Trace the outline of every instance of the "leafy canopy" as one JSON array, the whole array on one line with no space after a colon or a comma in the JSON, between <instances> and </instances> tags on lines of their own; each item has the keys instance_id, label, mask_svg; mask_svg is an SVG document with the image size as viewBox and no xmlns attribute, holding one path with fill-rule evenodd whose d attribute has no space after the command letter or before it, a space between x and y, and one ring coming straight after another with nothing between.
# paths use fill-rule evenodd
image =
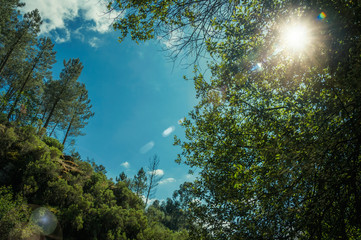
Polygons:
<instances>
[{"instance_id":1,"label":"leafy canopy","mask_svg":"<svg viewBox=\"0 0 361 240\"><path fill-rule=\"evenodd\" d=\"M130 33L134 41L143 41L173 33L180 33L173 43L176 47L175 56L184 48L193 50L206 49L209 55L220 61L210 63L211 79L206 79L198 72L194 78L199 103L190 114L190 118L185 121L186 140L176 139L175 144L182 146L182 153L177 161L199 169L199 176L188 191L195 199L187 201L191 209L190 217L195 228L192 234L195 239L337 239L357 239L361 235L361 222L358 217L361 213L360 182L360 150L361 144L360 121L360 91L361 21L359 1L318 0L310 1L277 0L241 1L155 1L117 1L109 2L109 9L123 10L123 14L114 24L114 28L121 30L120 41ZM304 51L292 51L281 44L281 39L286 27L299 23L305 24L310 40ZM198 58L201 51L194 51Z\"/></svg>"},{"instance_id":2,"label":"leafy canopy","mask_svg":"<svg viewBox=\"0 0 361 240\"><path fill-rule=\"evenodd\" d=\"M205 79L202 74L197 74L194 80L199 102L185 122L186 140L176 139L176 144L182 146L183 150L178 160L200 170L199 175L191 191L198 200L190 203L194 216L194 221L206 231L195 232L199 237L221 239L313 239L360 238L361 221L357 217L360 213L360 150L361 146L360 119L361 114L359 77L361 52L359 3L338 1L243 1L236 8L231 21L214 25L223 31L225 40L211 39L206 42L209 53L222 61L210 64L212 74L211 79ZM307 48L301 52L290 51L279 42L285 27L294 23L304 23L312 38ZM327 17L319 17L322 12Z\"/></svg>"}]
</instances>

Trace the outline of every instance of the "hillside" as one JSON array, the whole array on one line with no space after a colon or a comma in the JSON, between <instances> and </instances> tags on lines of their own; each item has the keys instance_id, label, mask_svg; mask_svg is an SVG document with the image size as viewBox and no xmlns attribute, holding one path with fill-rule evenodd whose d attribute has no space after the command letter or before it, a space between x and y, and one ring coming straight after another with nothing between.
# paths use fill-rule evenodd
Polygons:
<instances>
[{"instance_id":1,"label":"hillside","mask_svg":"<svg viewBox=\"0 0 361 240\"><path fill-rule=\"evenodd\" d=\"M113 181L106 177L104 168L100 167L93 163L81 160L80 156L74 153L70 156L62 154L63 145L53 138L38 135L36 129L30 126L18 127L4 121L0 125L0 209L0 239L30 239L29 236L46 234L48 239L187 239L187 234L186 230L175 232L163 226L154 215L163 213L159 211L146 211L143 201L138 197L121 181ZM35 215L37 207L45 207L48 215L57 217L50 221L44 221L41 214ZM51 226L57 223L57 228Z\"/></svg>"}]
</instances>

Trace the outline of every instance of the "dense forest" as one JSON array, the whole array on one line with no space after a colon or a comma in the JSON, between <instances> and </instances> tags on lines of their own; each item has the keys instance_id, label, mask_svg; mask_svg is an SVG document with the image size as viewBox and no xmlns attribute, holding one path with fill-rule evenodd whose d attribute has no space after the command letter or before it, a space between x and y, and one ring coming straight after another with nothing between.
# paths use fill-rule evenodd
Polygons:
<instances>
[{"instance_id":1,"label":"dense forest","mask_svg":"<svg viewBox=\"0 0 361 240\"><path fill-rule=\"evenodd\" d=\"M361 2L350 0L214 0L134 1L124 0L108 1L108 12L117 11L119 18L114 19L113 28L120 33L119 41L129 37L138 43L158 38L171 38L173 33L182 33L169 51L173 59L194 57L194 81L198 102L182 124L185 131L185 139L175 138L175 145L181 146L182 151L176 161L199 171L195 181L183 183L172 197L163 202L156 201L149 205L148 199L158 180L155 175L148 175L142 167L133 179L122 173L115 180L106 178L106 168L91 161L85 161L75 152L64 154L64 146L83 133L83 129L94 114L85 84L78 81L83 67L79 59L64 60L64 68L54 80L51 71L56 58L51 39L39 35L41 19L37 10L23 15L18 11L22 4L17 0L0 0L1 19L0 24L0 239L343 239L361 239ZM196 65L202 56L209 57L210 77L205 77ZM150 162L150 166L156 166L159 160L156 155Z\"/></svg>"}]
</instances>

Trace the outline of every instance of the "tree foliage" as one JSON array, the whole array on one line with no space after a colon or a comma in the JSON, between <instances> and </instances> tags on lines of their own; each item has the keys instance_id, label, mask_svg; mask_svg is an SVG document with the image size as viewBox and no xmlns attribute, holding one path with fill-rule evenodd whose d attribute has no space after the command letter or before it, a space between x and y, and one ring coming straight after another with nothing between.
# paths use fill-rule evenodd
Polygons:
<instances>
[{"instance_id":1,"label":"tree foliage","mask_svg":"<svg viewBox=\"0 0 361 240\"><path fill-rule=\"evenodd\" d=\"M64 135L63 140L64 145L69 137L75 137L83 134L81 129L85 127L89 120L94 114L91 110L91 105L85 85L78 81L83 67L79 59L64 60L64 68L61 72L58 81L53 79L51 70L56 61L55 56L54 45L49 37L38 37L42 22L38 10L22 15L18 8L24 5L15 0L5 2L1 4L0 10L2 14L0 34L0 111L6 114L8 120L14 123L22 125L38 125L40 131L43 135L46 131L49 136L53 135Z\"/></svg>"},{"instance_id":2,"label":"tree foliage","mask_svg":"<svg viewBox=\"0 0 361 240\"><path fill-rule=\"evenodd\" d=\"M142 167L134 177L131 182L131 187L132 191L136 193L136 195L140 197L144 195L147 189L147 176L146 172Z\"/></svg>"},{"instance_id":3,"label":"tree foliage","mask_svg":"<svg viewBox=\"0 0 361 240\"><path fill-rule=\"evenodd\" d=\"M66 119L65 124L63 122L63 127L66 131L62 144L64 145L66 141L69 136L75 137L81 135L85 135L79 130L83 128L88 124L87 120L95 114L91 110L92 105L90 104L90 100L88 97L88 93L86 89L84 84L77 84L75 89L78 91L73 95L77 98L71 102L71 106L67 109L71 111L67 113L68 119Z\"/></svg>"},{"instance_id":4,"label":"tree foliage","mask_svg":"<svg viewBox=\"0 0 361 240\"><path fill-rule=\"evenodd\" d=\"M361 233L361 223L358 217L360 212L360 161L361 135L359 126L361 113L359 76L361 55L360 40L360 3L351 1L242 1L233 14L232 21L216 25L226 34L223 41L209 39L206 43L210 54L222 61L211 64L212 78L207 80L202 74L197 74L194 80L199 102L185 122L186 141L176 140L176 144L182 146L183 150L178 160L199 169L199 177L192 185L191 192L198 200L193 202L192 209L194 220L204 231L199 231L198 238L221 239L358 239ZM304 52L291 51L280 45L279 40L285 25L305 23L312 39ZM318 17L322 11L326 14L326 18Z\"/></svg>"},{"instance_id":5,"label":"tree foliage","mask_svg":"<svg viewBox=\"0 0 361 240\"><path fill-rule=\"evenodd\" d=\"M156 38L168 41L167 48L172 50L171 55L174 59L182 55L186 56L191 55L197 59L203 54L206 47L205 42L210 38L215 39L222 38L222 32L213 26L215 22L225 23L231 20L232 13L234 11L238 1L208 0L172 0L166 1L160 0L142 1L110 0L108 6L109 11L118 13L117 17L114 19L113 28L120 31L119 41L122 41L130 34L132 40L137 42L145 41Z\"/></svg>"}]
</instances>

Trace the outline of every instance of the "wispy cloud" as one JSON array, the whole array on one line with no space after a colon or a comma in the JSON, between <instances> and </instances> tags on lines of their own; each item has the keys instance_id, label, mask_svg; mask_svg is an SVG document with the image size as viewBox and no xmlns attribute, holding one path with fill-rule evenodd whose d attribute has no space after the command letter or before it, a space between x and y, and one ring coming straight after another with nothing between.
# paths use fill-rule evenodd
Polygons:
<instances>
[{"instance_id":1,"label":"wispy cloud","mask_svg":"<svg viewBox=\"0 0 361 240\"><path fill-rule=\"evenodd\" d=\"M94 48L98 48L100 43L100 39L96 37L94 37L89 40L89 45Z\"/></svg>"},{"instance_id":2,"label":"wispy cloud","mask_svg":"<svg viewBox=\"0 0 361 240\"><path fill-rule=\"evenodd\" d=\"M148 206L152 205L154 201L159 200L155 198L153 199L148 199L148 201L147 206ZM140 196L144 203L145 203L146 199L146 196L142 195Z\"/></svg>"},{"instance_id":3,"label":"wispy cloud","mask_svg":"<svg viewBox=\"0 0 361 240\"><path fill-rule=\"evenodd\" d=\"M108 15L105 14L106 10L106 5L104 1L94 0L63 0L59 1L41 0L23 0L25 3L24 11L27 12L37 8L42 16L43 22L41 29L42 33L47 34L55 30L60 30L69 29L68 24L69 22L74 21L80 18L87 22L86 29L90 31L94 31L100 33L105 33L109 31L113 20L120 13L115 11Z\"/></svg>"},{"instance_id":4,"label":"wispy cloud","mask_svg":"<svg viewBox=\"0 0 361 240\"><path fill-rule=\"evenodd\" d=\"M57 43L61 43L68 42L70 39L70 31L67 29L62 29L64 30L55 33L54 36L55 40Z\"/></svg>"},{"instance_id":5,"label":"wispy cloud","mask_svg":"<svg viewBox=\"0 0 361 240\"><path fill-rule=\"evenodd\" d=\"M152 149L155 145L154 141L151 141L149 142L143 146L141 147L140 152L143 154L147 153L148 151Z\"/></svg>"},{"instance_id":6,"label":"wispy cloud","mask_svg":"<svg viewBox=\"0 0 361 240\"><path fill-rule=\"evenodd\" d=\"M169 33L167 36L167 38L162 37L158 37L158 40L168 49L175 49L178 44L180 44L180 42L182 39L184 35L184 34L181 30L177 29L178 30L169 31Z\"/></svg>"},{"instance_id":7,"label":"wispy cloud","mask_svg":"<svg viewBox=\"0 0 361 240\"><path fill-rule=\"evenodd\" d=\"M188 174L187 173L186 178L188 181L193 181L195 178L196 177L192 174Z\"/></svg>"},{"instance_id":8,"label":"wispy cloud","mask_svg":"<svg viewBox=\"0 0 361 240\"><path fill-rule=\"evenodd\" d=\"M127 162L125 162L121 164L120 165L125 168L129 168L130 166L129 162L125 161Z\"/></svg>"},{"instance_id":9,"label":"wispy cloud","mask_svg":"<svg viewBox=\"0 0 361 240\"><path fill-rule=\"evenodd\" d=\"M158 184L164 184L176 182L177 181L173 178L167 178L158 182L160 183Z\"/></svg>"},{"instance_id":10,"label":"wispy cloud","mask_svg":"<svg viewBox=\"0 0 361 240\"><path fill-rule=\"evenodd\" d=\"M100 33L105 33L109 31L110 30L110 26L113 22L113 19L119 15L119 12L114 11L109 14L105 14L107 10L106 11L106 6L105 2L102 2L98 0L77 0L84 4L83 8L85 9L84 13L84 17L87 21L92 21L94 24L88 28L91 30L96 31Z\"/></svg>"},{"instance_id":11,"label":"wispy cloud","mask_svg":"<svg viewBox=\"0 0 361 240\"><path fill-rule=\"evenodd\" d=\"M162 136L165 137L169 136L175 129L175 127L173 126L171 126L169 127L163 131Z\"/></svg>"},{"instance_id":12,"label":"wispy cloud","mask_svg":"<svg viewBox=\"0 0 361 240\"><path fill-rule=\"evenodd\" d=\"M82 26L78 28L74 31L73 30L73 35L77 38L83 42L84 42L85 38L84 34L82 32L84 29L84 27Z\"/></svg>"},{"instance_id":13,"label":"wispy cloud","mask_svg":"<svg viewBox=\"0 0 361 240\"><path fill-rule=\"evenodd\" d=\"M164 171L161 169L157 169L153 171L149 171L149 174L154 174L156 176L160 177L164 175Z\"/></svg>"}]
</instances>

